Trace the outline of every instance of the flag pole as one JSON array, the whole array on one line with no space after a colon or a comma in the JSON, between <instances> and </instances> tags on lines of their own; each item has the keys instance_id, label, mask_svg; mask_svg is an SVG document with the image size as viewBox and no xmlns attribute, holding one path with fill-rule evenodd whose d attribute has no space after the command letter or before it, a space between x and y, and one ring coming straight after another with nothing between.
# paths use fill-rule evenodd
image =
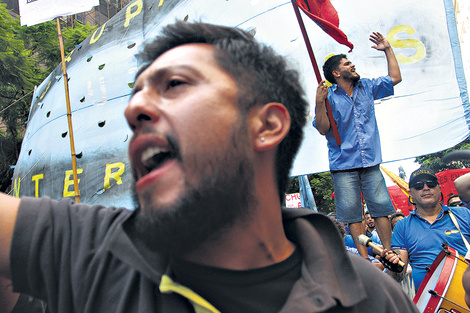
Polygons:
<instances>
[{"instance_id":1,"label":"flag pole","mask_svg":"<svg viewBox=\"0 0 470 313\"><path fill-rule=\"evenodd\" d=\"M78 203L80 202L80 193L78 183L76 157L72 124L72 118L70 102L68 81L68 77L66 69L63 40L61 30L60 21L58 17L56 19L60 49L62 64L63 77L64 81L66 101L67 114L69 133L72 160L73 176L74 187L75 195L75 202Z\"/></svg>"},{"instance_id":2,"label":"flag pole","mask_svg":"<svg viewBox=\"0 0 470 313\"><path fill-rule=\"evenodd\" d=\"M309 38L306 31L299 9L296 4L295 0L291 0L296 16L297 20L303 36L314 71L317 79L317 83L321 83L322 79L310 42ZM326 108L328 117L335 139L337 145L340 146L341 142L337 128L328 99L326 99Z\"/></svg>"}]
</instances>

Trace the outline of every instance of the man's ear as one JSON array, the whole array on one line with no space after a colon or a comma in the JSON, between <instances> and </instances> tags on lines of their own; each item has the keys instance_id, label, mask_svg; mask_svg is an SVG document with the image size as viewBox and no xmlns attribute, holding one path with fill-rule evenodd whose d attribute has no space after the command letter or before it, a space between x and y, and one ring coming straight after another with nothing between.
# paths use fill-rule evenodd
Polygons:
<instances>
[{"instance_id":1,"label":"man's ear","mask_svg":"<svg viewBox=\"0 0 470 313\"><path fill-rule=\"evenodd\" d=\"M341 72L339 70L336 70L332 71L332 73L335 78L339 78L341 76Z\"/></svg>"},{"instance_id":2,"label":"man's ear","mask_svg":"<svg viewBox=\"0 0 470 313\"><path fill-rule=\"evenodd\" d=\"M250 130L253 142L254 149L260 151L267 150L277 146L285 137L289 131L291 122L290 115L286 107L279 103L272 102L261 106L254 107L250 113Z\"/></svg>"}]
</instances>

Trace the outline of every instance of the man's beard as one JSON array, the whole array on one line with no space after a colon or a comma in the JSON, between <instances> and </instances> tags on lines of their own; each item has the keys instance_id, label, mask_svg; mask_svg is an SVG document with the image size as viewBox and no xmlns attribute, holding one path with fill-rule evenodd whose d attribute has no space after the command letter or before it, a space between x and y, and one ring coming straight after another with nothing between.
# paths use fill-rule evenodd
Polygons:
<instances>
[{"instance_id":1,"label":"man's beard","mask_svg":"<svg viewBox=\"0 0 470 313\"><path fill-rule=\"evenodd\" d=\"M243 135L242 131L247 132L247 126L243 130L234 128L231 138L231 147L227 149L220 149L218 154L212 151L208 151L206 156L200 156L189 165L184 167L193 173L200 172L200 177L196 183L190 183L186 179L185 187L179 199L170 205L157 207L148 199L143 199L145 210L141 209L134 186L133 185L134 198L138 212L135 218L134 230L138 238L150 249L159 253L181 256L197 249L202 243L216 239L236 222L246 222L249 218L252 208L256 203L252 158L246 147L249 141L248 134Z\"/></svg>"},{"instance_id":2,"label":"man's beard","mask_svg":"<svg viewBox=\"0 0 470 313\"><path fill-rule=\"evenodd\" d=\"M360 79L360 75L358 73L357 76L351 76L350 79L351 83L352 81L353 86L356 86L358 83Z\"/></svg>"},{"instance_id":3,"label":"man's beard","mask_svg":"<svg viewBox=\"0 0 470 313\"><path fill-rule=\"evenodd\" d=\"M356 73L358 75L354 75L349 71L343 71L342 74L343 79L347 81L351 82L351 84L355 87L358 83L360 79L360 75Z\"/></svg>"}]
</instances>

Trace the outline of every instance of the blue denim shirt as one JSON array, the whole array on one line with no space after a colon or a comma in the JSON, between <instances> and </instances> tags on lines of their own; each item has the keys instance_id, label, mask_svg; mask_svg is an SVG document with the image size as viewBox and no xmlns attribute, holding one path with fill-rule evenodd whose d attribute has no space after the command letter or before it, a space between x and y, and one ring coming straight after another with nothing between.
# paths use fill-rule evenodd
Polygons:
<instances>
[{"instance_id":1,"label":"blue denim shirt","mask_svg":"<svg viewBox=\"0 0 470 313\"><path fill-rule=\"evenodd\" d=\"M392 78L389 75L381 77L372 79L362 78L358 83L354 89L352 98L347 94L341 86L334 84L328 90L328 99L331 105L334 119L336 123L341 141L340 148L336 143L332 129L325 135L328 141L330 170L343 170L373 166L382 163L380 139L375 115L374 100L390 96L394 94ZM313 126L316 127L314 119Z\"/></svg>"}]
</instances>

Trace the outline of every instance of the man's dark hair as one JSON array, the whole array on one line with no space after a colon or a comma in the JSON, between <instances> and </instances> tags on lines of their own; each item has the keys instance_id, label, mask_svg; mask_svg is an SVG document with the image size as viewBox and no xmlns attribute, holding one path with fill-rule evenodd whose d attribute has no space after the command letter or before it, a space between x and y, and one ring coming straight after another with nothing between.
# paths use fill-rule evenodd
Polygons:
<instances>
[{"instance_id":1,"label":"man's dark hair","mask_svg":"<svg viewBox=\"0 0 470 313\"><path fill-rule=\"evenodd\" d=\"M394 227L392 222L393 222L394 219L398 217L402 217L405 218L406 216L401 212L396 212L391 215L389 220L390 220L391 225L392 229L392 231Z\"/></svg>"},{"instance_id":2,"label":"man's dark hair","mask_svg":"<svg viewBox=\"0 0 470 313\"><path fill-rule=\"evenodd\" d=\"M287 109L291 117L291 126L288 134L280 144L277 152L276 163L279 195L282 201L289 182L289 173L303 137L303 127L306 123L307 107L307 102L304 98L304 91L299 81L299 73L295 70L289 69L284 58L280 56L271 48L257 42L250 33L235 28L213 25L199 22L191 23L179 21L163 28L162 35L158 36L154 41L146 45L144 49L137 57L145 63L137 75L143 72L154 60L167 51L181 45L193 43L205 43L215 46L214 56L218 64L233 77L238 87L238 102L241 111L245 116L250 108L272 102L282 103Z\"/></svg>"},{"instance_id":3,"label":"man's dark hair","mask_svg":"<svg viewBox=\"0 0 470 313\"><path fill-rule=\"evenodd\" d=\"M340 65L342 59L347 57L346 56L345 54L339 54L331 57L324 63L323 68L324 77L331 83L336 83L336 80L332 72L336 70L339 70L339 63Z\"/></svg>"},{"instance_id":4,"label":"man's dark hair","mask_svg":"<svg viewBox=\"0 0 470 313\"><path fill-rule=\"evenodd\" d=\"M447 206L451 207L455 206L459 206L463 205L463 204L458 194L453 194L451 193L448 198L447 201ZM457 202L455 202L451 204L450 201L451 199L455 199L453 198L457 198L460 200Z\"/></svg>"}]
</instances>

